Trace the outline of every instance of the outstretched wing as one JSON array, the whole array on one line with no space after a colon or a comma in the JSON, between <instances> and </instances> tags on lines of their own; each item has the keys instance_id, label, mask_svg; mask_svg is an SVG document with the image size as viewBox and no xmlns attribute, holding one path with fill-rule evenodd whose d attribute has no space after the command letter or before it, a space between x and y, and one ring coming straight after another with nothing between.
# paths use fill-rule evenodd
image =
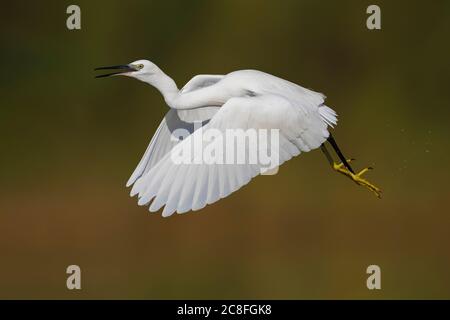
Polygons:
<instances>
[{"instance_id":1,"label":"outstretched wing","mask_svg":"<svg viewBox=\"0 0 450 320\"><path fill-rule=\"evenodd\" d=\"M260 163L226 164L214 163L208 164L204 162L197 163L195 158L201 151L202 155L212 142L210 137L207 137L209 129L215 129L223 134L228 129L239 129L243 130L252 129L278 129L279 137L278 150L271 149L270 152L275 152L278 156L278 162L272 165L277 166L299 154L319 147L329 135L326 124L317 112L308 112L292 105L289 100L278 95L265 95L261 96L232 98L224 104L207 125L201 130L196 131L177 145L140 179L134 185L131 192L132 197L138 193L139 205L147 205L152 201L149 210L154 212L165 206L162 216L170 216L176 211L182 213L192 210L198 210L209 204L227 196L249 182L254 177L259 174L264 167ZM201 149L189 156L189 161L180 163L173 160L173 154L178 154L182 151L190 149L198 141L202 141ZM259 149L266 148L266 150L258 150L258 155L263 151L269 154L270 144L257 143ZM250 153L249 146L247 142L245 153Z\"/></svg>"},{"instance_id":2,"label":"outstretched wing","mask_svg":"<svg viewBox=\"0 0 450 320\"><path fill-rule=\"evenodd\" d=\"M132 185L142 176L158 163L158 161L174 147L180 140L174 136L175 129L186 129L191 135L199 124L205 125L214 115L218 111L219 107L213 106L206 106L206 107L189 110L176 110L172 109L168 111L151 140L141 160L126 184L127 187ZM181 89L180 93L184 93L215 84L223 78L223 75L196 75Z\"/></svg>"},{"instance_id":3,"label":"outstretched wing","mask_svg":"<svg viewBox=\"0 0 450 320\"><path fill-rule=\"evenodd\" d=\"M184 93L196 90L197 89L213 85L219 81L224 78L224 75L196 75L188 82L185 85L180 91L180 93Z\"/></svg>"},{"instance_id":4,"label":"outstretched wing","mask_svg":"<svg viewBox=\"0 0 450 320\"><path fill-rule=\"evenodd\" d=\"M207 123L218 110L220 107L206 107L190 110L180 110L170 109L164 117L152 138L143 156L128 181L126 185L128 187L135 183L140 177L144 175L152 168L180 141L176 135L176 129L185 129L189 134L193 133L195 129Z\"/></svg>"}]
</instances>

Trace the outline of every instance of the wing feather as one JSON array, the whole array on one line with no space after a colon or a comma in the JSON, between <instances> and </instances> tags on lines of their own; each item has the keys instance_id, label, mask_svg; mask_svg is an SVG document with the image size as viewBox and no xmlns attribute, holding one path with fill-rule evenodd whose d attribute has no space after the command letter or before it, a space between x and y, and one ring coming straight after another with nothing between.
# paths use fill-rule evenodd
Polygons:
<instances>
[{"instance_id":1,"label":"wing feather","mask_svg":"<svg viewBox=\"0 0 450 320\"><path fill-rule=\"evenodd\" d=\"M196 90L200 88L206 87L214 84L218 82L224 78L224 75L195 75L191 80L186 83L184 87L179 92L184 93Z\"/></svg>"},{"instance_id":2,"label":"wing feather","mask_svg":"<svg viewBox=\"0 0 450 320\"><path fill-rule=\"evenodd\" d=\"M139 204L150 204L149 211L157 211L164 205L163 216L170 216L175 212L182 213L192 210L198 210L209 204L227 196L240 188L260 173L263 168L261 164L214 164L174 163L170 152L164 155L161 160L139 179L133 188L132 194L139 193ZM327 124L319 113L301 109L282 96L273 95L233 98L229 99L203 128L196 131L172 148L173 152L177 152L189 145L196 139L203 140L203 152L208 143L203 135L206 130L213 129L223 132L227 129L279 129L279 165L295 156L320 146L328 138ZM194 153L189 160L194 161Z\"/></svg>"},{"instance_id":3,"label":"wing feather","mask_svg":"<svg viewBox=\"0 0 450 320\"><path fill-rule=\"evenodd\" d=\"M219 107L205 107L192 110L180 110L170 109L161 122L150 142L144 154L136 168L129 179L126 185L128 187L134 184L161 160L174 146L178 144L180 140L175 135L177 129L185 129L190 135L196 129L202 125L205 125L214 115L218 111ZM132 190L132 195L136 194Z\"/></svg>"}]
</instances>

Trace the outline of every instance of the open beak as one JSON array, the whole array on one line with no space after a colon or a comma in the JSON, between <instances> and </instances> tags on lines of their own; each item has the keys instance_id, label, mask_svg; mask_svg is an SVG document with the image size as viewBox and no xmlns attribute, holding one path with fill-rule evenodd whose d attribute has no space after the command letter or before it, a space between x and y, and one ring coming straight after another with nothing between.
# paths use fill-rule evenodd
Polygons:
<instances>
[{"instance_id":1,"label":"open beak","mask_svg":"<svg viewBox=\"0 0 450 320\"><path fill-rule=\"evenodd\" d=\"M137 69L131 65L115 65L117 66L100 67L93 69L96 70L120 70L115 72L95 76L95 78L99 78L112 76L126 73L131 72L139 70Z\"/></svg>"}]
</instances>

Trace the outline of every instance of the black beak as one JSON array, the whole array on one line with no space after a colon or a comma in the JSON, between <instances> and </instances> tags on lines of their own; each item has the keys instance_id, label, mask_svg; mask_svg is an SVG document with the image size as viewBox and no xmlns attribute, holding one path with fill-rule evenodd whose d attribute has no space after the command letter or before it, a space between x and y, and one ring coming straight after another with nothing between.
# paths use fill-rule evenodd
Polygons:
<instances>
[{"instance_id":1,"label":"black beak","mask_svg":"<svg viewBox=\"0 0 450 320\"><path fill-rule=\"evenodd\" d=\"M130 65L115 65L117 66L101 67L96 68L93 70L121 70L119 71L101 75L94 76L97 78L107 77L119 74L126 73L130 72L137 71L137 69Z\"/></svg>"}]
</instances>

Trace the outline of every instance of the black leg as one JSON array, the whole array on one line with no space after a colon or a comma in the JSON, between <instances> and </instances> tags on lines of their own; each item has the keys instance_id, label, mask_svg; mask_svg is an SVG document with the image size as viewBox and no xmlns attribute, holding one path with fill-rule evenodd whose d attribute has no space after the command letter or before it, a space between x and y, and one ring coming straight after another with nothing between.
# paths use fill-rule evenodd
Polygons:
<instances>
[{"instance_id":1,"label":"black leg","mask_svg":"<svg viewBox=\"0 0 450 320\"><path fill-rule=\"evenodd\" d=\"M328 150L325 145L325 144L324 142L321 146L321 149L331 166L333 167L334 163L334 161Z\"/></svg>"},{"instance_id":2,"label":"black leg","mask_svg":"<svg viewBox=\"0 0 450 320\"><path fill-rule=\"evenodd\" d=\"M344 165L350 172L354 174L354 172L353 170L348 163L346 159L343 155L338 146L331 133L330 133L328 138L327 140L331 145L335 151L341 161ZM330 161L329 157L331 157L325 147L326 146L323 146L322 151L324 151L324 152L328 160ZM324 149L326 150L325 152Z\"/></svg>"}]
</instances>

